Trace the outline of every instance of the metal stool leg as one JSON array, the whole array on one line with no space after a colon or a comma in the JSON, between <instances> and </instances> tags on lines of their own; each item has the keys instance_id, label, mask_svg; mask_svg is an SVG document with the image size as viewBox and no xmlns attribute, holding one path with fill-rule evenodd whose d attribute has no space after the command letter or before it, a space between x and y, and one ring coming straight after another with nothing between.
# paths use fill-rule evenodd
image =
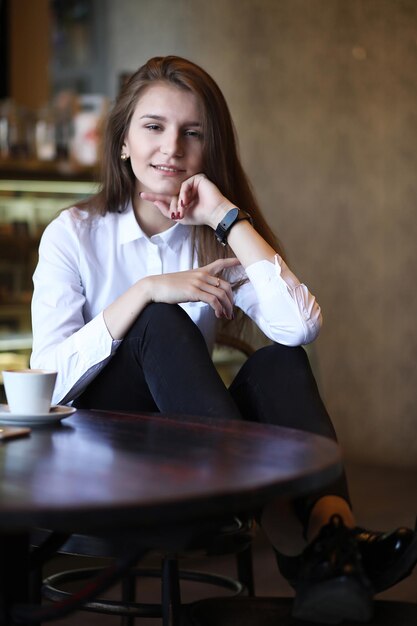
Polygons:
<instances>
[{"instance_id":1,"label":"metal stool leg","mask_svg":"<svg viewBox=\"0 0 417 626\"><path fill-rule=\"evenodd\" d=\"M136 578L134 574L130 574L123 578L121 582L122 602L127 604L135 602L136 594ZM134 626L135 618L131 616L121 616L121 626Z\"/></svg>"},{"instance_id":2,"label":"metal stool leg","mask_svg":"<svg viewBox=\"0 0 417 626\"><path fill-rule=\"evenodd\" d=\"M246 588L249 596L251 597L255 596L254 582L253 561L252 547L250 545L242 551L236 554L237 573L238 579Z\"/></svg>"},{"instance_id":3,"label":"metal stool leg","mask_svg":"<svg viewBox=\"0 0 417 626\"><path fill-rule=\"evenodd\" d=\"M180 626L181 598L180 592L179 573L178 562L176 558L168 557L164 557L162 564L162 608L163 626Z\"/></svg>"}]
</instances>

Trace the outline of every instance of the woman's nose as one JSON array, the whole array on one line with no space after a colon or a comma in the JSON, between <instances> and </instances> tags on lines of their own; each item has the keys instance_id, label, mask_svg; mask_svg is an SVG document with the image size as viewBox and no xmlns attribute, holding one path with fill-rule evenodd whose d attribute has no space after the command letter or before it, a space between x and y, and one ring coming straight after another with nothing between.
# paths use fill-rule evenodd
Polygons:
<instances>
[{"instance_id":1,"label":"woman's nose","mask_svg":"<svg viewBox=\"0 0 417 626\"><path fill-rule=\"evenodd\" d=\"M175 132L173 132L165 135L160 149L163 154L167 156L183 156L183 149L180 134Z\"/></svg>"}]
</instances>

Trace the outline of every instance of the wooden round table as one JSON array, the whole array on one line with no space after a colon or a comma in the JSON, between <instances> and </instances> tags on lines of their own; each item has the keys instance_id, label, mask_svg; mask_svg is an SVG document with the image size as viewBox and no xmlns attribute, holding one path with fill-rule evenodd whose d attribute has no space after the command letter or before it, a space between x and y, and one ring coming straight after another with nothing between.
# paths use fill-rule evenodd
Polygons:
<instances>
[{"instance_id":1,"label":"wooden round table","mask_svg":"<svg viewBox=\"0 0 417 626\"><path fill-rule=\"evenodd\" d=\"M326 438L290 429L237 421L151 414L134 414L80 410L56 426L33 428L30 437L10 441L0 446L0 531L13 532L36 526L45 526L59 530L92 529L187 519L231 513L256 507L277 496L295 496L319 488L335 479L341 471L341 457L338 445Z\"/></svg>"},{"instance_id":2,"label":"wooden round table","mask_svg":"<svg viewBox=\"0 0 417 626\"><path fill-rule=\"evenodd\" d=\"M66 532L97 533L113 532L122 535L130 530L143 530L144 541L152 548L179 529L191 533L200 523L223 518L228 515L254 511L276 496L294 497L320 488L336 479L341 471L341 457L338 444L322 437L290 429L237 421L192 417L79 410L57 425L33 428L30 437L8 441L0 445L0 540L1 544L0 575L4 612L11 604L27 599L27 558L30 529L40 527Z\"/></svg>"}]
</instances>

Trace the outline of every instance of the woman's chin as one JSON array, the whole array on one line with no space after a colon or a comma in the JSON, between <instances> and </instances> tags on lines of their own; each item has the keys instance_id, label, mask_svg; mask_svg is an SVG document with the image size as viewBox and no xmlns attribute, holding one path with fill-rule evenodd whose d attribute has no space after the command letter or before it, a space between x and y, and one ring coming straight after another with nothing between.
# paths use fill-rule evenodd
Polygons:
<instances>
[{"instance_id":1,"label":"woman's chin","mask_svg":"<svg viewBox=\"0 0 417 626\"><path fill-rule=\"evenodd\" d=\"M181 182L170 180L160 181L156 184L138 184L138 191L141 192L156 194L161 194L169 196L174 196L178 195L180 190L182 181Z\"/></svg>"}]
</instances>

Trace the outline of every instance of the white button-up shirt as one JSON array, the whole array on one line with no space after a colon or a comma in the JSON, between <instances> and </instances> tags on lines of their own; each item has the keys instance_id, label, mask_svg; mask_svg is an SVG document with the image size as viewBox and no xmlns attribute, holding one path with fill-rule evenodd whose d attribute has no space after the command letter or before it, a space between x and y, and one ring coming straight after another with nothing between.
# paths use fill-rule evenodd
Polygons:
<instances>
[{"instance_id":1,"label":"white button-up shirt","mask_svg":"<svg viewBox=\"0 0 417 626\"><path fill-rule=\"evenodd\" d=\"M197 260L191 245L191 227L178 223L162 233L149 237L139 227L131 205L122 213L108 213L104 216L92 216L75 208L65 210L47 226L41 239L38 264L34 274L34 291L32 303L33 347L30 367L56 370L58 374L53 403L68 403L76 398L109 361L123 340L113 340L104 322L103 310L138 280L149 275L182 271L197 267ZM231 280L247 276L249 280L234 292L234 304L245 312L272 341L291 346L305 344L314 340L321 328L321 314L320 307L305 285L301 284L277 254L274 264L268 261L259 261L246 268L246 274L242 267L232 268L229 275ZM200 329L210 350L214 344L216 329L216 319L212 307L200 301L180 304Z\"/></svg>"}]
</instances>

